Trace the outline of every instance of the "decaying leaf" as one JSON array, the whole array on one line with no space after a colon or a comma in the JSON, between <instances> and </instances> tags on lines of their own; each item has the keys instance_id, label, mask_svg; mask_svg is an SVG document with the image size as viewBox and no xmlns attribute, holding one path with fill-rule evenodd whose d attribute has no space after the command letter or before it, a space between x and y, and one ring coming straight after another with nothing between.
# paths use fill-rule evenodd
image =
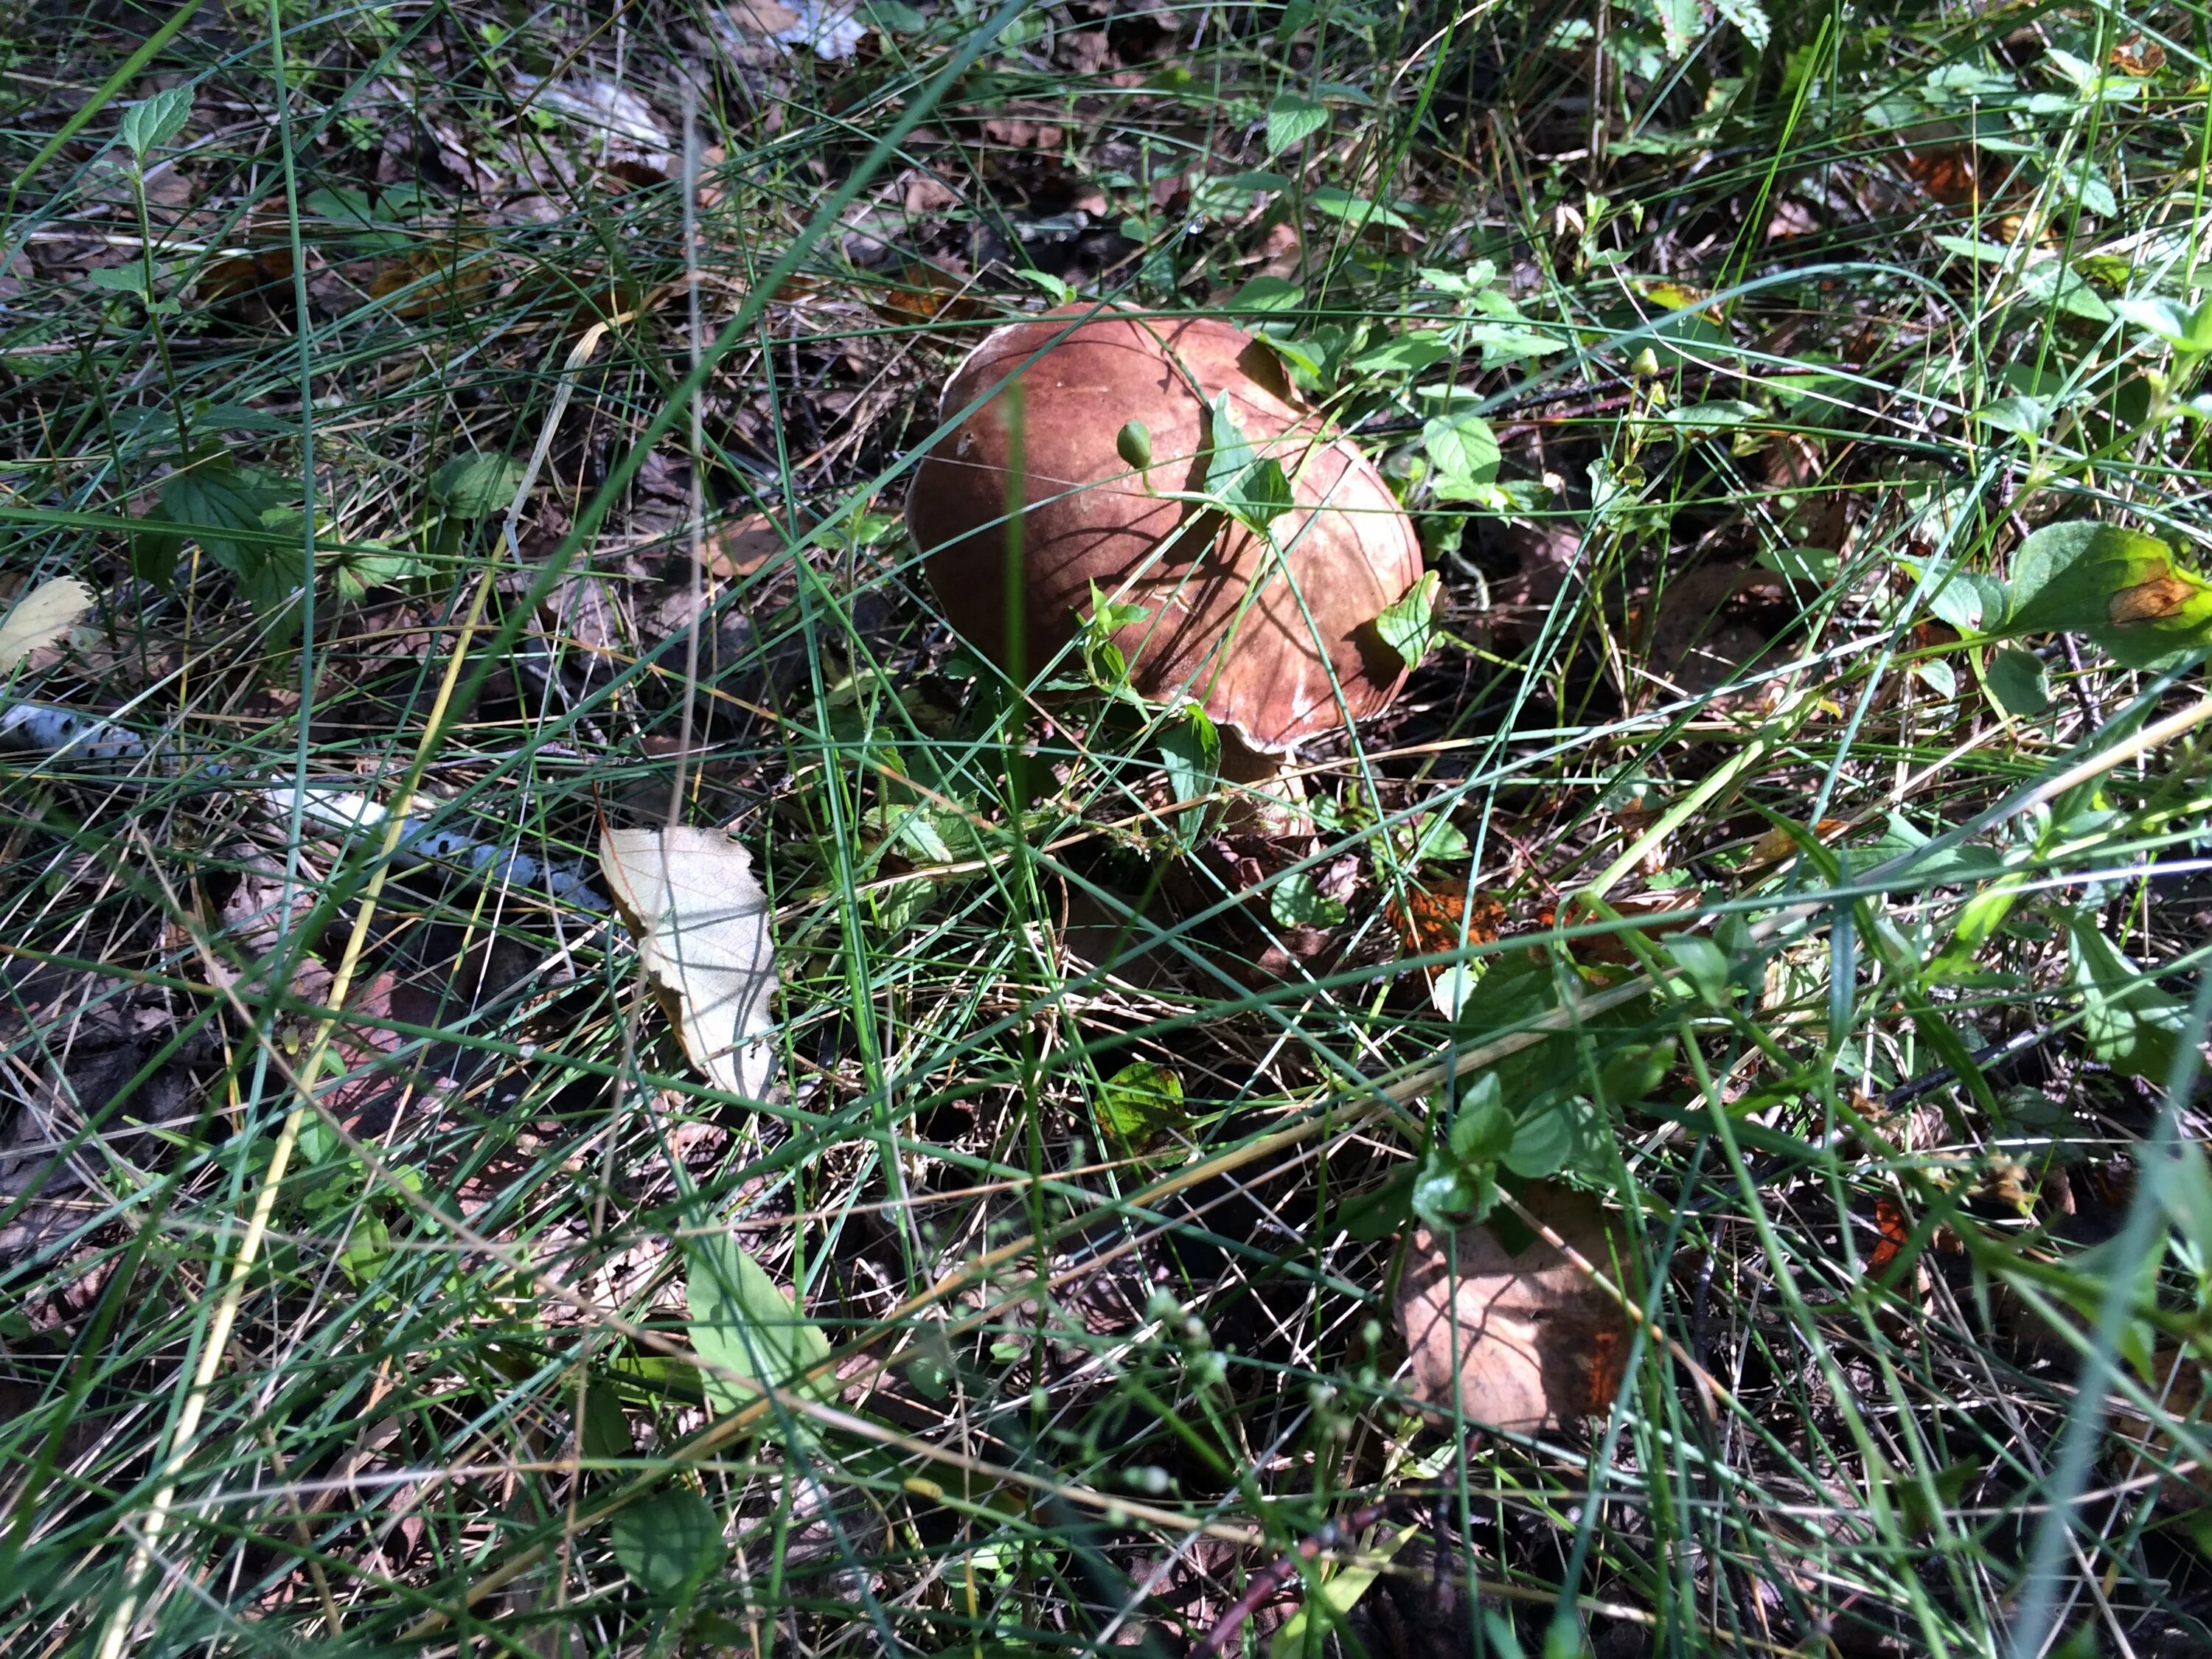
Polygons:
<instances>
[{"instance_id":1,"label":"decaying leaf","mask_svg":"<svg viewBox=\"0 0 2212 1659\"><path fill-rule=\"evenodd\" d=\"M2146 77L2155 74L2166 63L2166 55L2161 46L2155 40L2148 40L2140 30L2111 49L2107 58L2112 66L2131 76Z\"/></svg>"},{"instance_id":2,"label":"decaying leaf","mask_svg":"<svg viewBox=\"0 0 2212 1659\"><path fill-rule=\"evenodd\" d=\"M1737 616L1732 602L1746 589L1769 579L1764 574L1729 563L1705 564L1669 580L1650 607L1648 637L1650 673L1685 696L1703 696L1717 694L1766 649L1766 636ZM1738 699L1734 694L1715 698L1717 706L1730 706Z\"/></svg>"},{"instance_id":3,"label":"decaying leaf","mask_svg":"<svg viewBox=\"0 0 2212 1659\"><path fill-rule=\"evenodd\" d=\"M264 310L273 311L279 300L279 284L289 284L295 267L289 246L264 246L244 254L213 260L205 267L192 291L193 301L200 307L234 306L256 296L261 297Z\"/></svg>"},{"instance_id":4,"label":"decaying leaf","mask_svg":"<svg viewBox=\"0 0 2212 1659\"><path fill-rule=\"evenodd\" d=\"M514 92L518 100L574 122L605 148L608 160L628 162L660 178L671 177L677 165L674 142L650 105L629 88L604 78L573 75L554 81L526 73L514 76Z\"/></svg>"},{"instance_id":5,"label":"decaying leaf","mask_svg":"<svg viewBox=\"0 0 2212 1659\"><path fill-rule=\"evenodd\" d=\"M772 0L738 0L727 8L729 17L739 26L766 35L791 28L801 21L799 13Z\"/></svg>"},{"instance_id":6,"label":"decaying leaf","mask_svg":"<svg viewBox=\"0 0 2212 1659\"><path fill-rule=\"evenodd\" d=\"M1139 1060L1125 1066L1103 1082L1094 1103L1094 1114L1110 1146L1116 1151L1140 1157L1171 1147L1189 1123L1181 1079L1170 1067Z\"/></svg>"},{"instance_id":7,"label":"decaying leaf","mask_svg":"<svg viewBox=\"0 0 2212 1659\"><path fill-rule=\"evenodd\" d=\"M738 0L726 9L728 20L739 29L766 37L785 55L799 47L810 47L818 58L832 61L851 57L866 34L868 27L855 18L852 6L817 0L797 0L796 5L783 5L774 0Z\"/></svg>"},{"instance_id":8,"label":"decaying leaf","mask_svg":"<svg viewBox=\"0 0 2212 1659\"><path fill-rule=\"evenodd\" d=\"M1765 482L1774 495L1772 507L1783 538L1792 548L1816 548L1842 554L1850 534L1846 493L1825 483L1829 464L1820 444L1803 434L1781 434L1767 441L1762 458Z\"/></svg>"},{"instance_id":9,"label":"decaying leaf","mask_svg":"<svg viewBox=\"0 0 2212 1659\"><path fill-rule=\"evenodd\" d=\"M1743 874L1763 870L1793 858L1802 848L1798 836L1790 827L1778 826L1768 830L1754 839L1739 869ZM1839 818L1822 818L1814 828L1812 836L1826 845L1853 827L1850 820Z\"/></svg>"},{"instance_id":10,"label":"decaying leaf","mask_svg":"<svg viewBox=\"0 0 2212 1659\"><path fill-rule=\"evenodd\" d=\"M1443 1237L1425 1225L1415 1231L1400 1282L1395 1313L1413 1359L1414 1397L1448 1408L1455 1395L1468 1419L1496 1429L1531 1434L1608 1410L1618 1389L1628 1348L1629 1327L1619 1305L1542 1237L1526 1234L1515 1216L1504 1214ZM1566 1243L1601 1270L1613 1263L1601 1211L1595 1201L1577 1190L1532 1182L1522 1201ZM1501 1234L1510 1235L1524 1248L1510 1251Z\"/></svg>"},{"instance_id":11,"label":"decaying leaf","mask_svg":"<svg viewBox=\"0 0 2212 1659\"><path fill-rule=\"evenodd\" d=\"M762 1037L770 1028L769 1000L777 983L767 899L751 873L747 851L716 830L676 827L668 830L610 830L602 833L601 866L614 898L635 939L650 981L678 1028L690 1060L718 1087L748 1098L759 1099L774 1069L774 1050Z\"/></svg>"},{"instance_id":12,"label":"decaying leaf","mask_svg":"<svg viewBox=\"0 0 2212 1659\"><path fill-rule=\"evenodd\" d=\"M1504 904L1493 894L1477 890L1471 898L1463 886L1448 882L1438 885L1408 885L1401 898L1395 896L1386 901L1385 914L1409 951L1421 955L1440 955L1458 951L1463 943L1479 946L1496 942L1509 919ZM1432 979L1437 969L1427 969Z\"/></svg>"},{"instance_id":13,"label":"decaying leaf","mask_svg":"<svg viewBox=\"0 0 2212 1659\"><path fill-rule=\"evenodd\" d=\"M94 602L94 594L86 585L74 578L64 577L48 580L20 598L0 620L0 673L8 672L28 653L58 643Z\"/></svg>"},{"instance_id":14,"label":"decaying leaf","mask_svg":"<svg viewBox=\"0 0 2212 1659\"><path fill-rule=\"evenodd\" d=\"M971 294L972 282L934 264L910 261L886 286L872 293L871 299L878 309L900 320L973 321L989 313L987 301Z\"/></svg>"}]
</instances>

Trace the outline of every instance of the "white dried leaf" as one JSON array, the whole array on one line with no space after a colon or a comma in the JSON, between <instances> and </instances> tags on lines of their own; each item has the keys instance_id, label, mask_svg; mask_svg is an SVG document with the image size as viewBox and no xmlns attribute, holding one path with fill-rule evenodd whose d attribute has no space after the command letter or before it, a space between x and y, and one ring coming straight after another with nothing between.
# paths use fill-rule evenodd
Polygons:
<instances>
[{"instance_id":1,"label":"white dried leaf","mask_svg":"<svg viewBox=\"0 0 2212 1659\"><path fill-rule=\"evenodd\" d=\"M513 81L515 95L544 111L568 118L586 131L605 136L611 158L636 161L665 172L673 167L675 153L673 139L647 101L629 89L609 79L572 76L550 82L531 74L516 74Z\"/></svg>"},{"instance_id":2,"label":"white dried leaf","mask_svg":"<svg viewBox=\"0 0 2212 1659\"><path fill-rule=\"evenodd\" d=\"M690 1060L718 1088L748 1098L761 1099L775 1066L775 1049L763 1038L771 1027L769 1000L777 983L767 899L752 874L747 850L715 830L679 828L666 830L610 830L603 832L599 859L611 894L635 939L649 979L676 1024Z\"/></svg>"},{"instance_id":3,"label":"white dried leaf","mask_svg":"<svg viewBox=\"0 0 2212 1659\"><path fill-rule=\"evenodd\" d=\"M76 621L94 605L95 596L83 582L65 577L49 580L21 599L0 622L0 674L10 671L27 653L59 643Z\"/></svg>"},{"instance_id":4,"label":"white dried leaf","mask_svg":"<svg viewBox=\"0 0 2212 1659\"><path fill-rule=\"evenodd\" d=\"M364 794L325 787L310 787L303 792L288 787L266 788L262 793L271 815L288 824L296 812L303 823L319 828L355 832L382 823L388 814L386 806Z\"/></svg>"}]
</instances>

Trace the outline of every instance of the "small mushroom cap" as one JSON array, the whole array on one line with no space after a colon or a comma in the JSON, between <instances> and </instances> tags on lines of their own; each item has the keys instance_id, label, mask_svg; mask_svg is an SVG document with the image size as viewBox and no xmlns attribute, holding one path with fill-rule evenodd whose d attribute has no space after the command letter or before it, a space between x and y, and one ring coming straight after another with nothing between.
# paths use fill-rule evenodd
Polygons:
<instances>
[{"instance_id":1,"label":"small mushroom cap","mask_svg":"<svg viewBox=\"0 0 2212 1659\"><path fill-rule=\"evenodd\" d=\"M1239 329L1205 318L1150 319L1074 306L994 331L956 372L942 398L948 416L989 393L921 463L908 498L908 518L946 618L976 647L1008 661L1007 573L1013 467L1020 460L1024 662L1040 666L1073 641L1098 592L1148 613L1113 633L1137 691L1158 702L1191 697L1252 748L1272 754L1386 708L1405 681L1405 664L1376 631L1374 619L1416 586L1423 569L1419 538L1387 484L1354 446L1297 405L1273 353ZM1206 482L1212 400L1223 392L1256 455L1274 457L1292 481L1294 506L1272 525L1282 558L1243 526L1162 492L1196 492ZM1149 429L1152 462L1139 473L1120 456L1115 437L1133 419Z\"/></svg>"}]
</instances>

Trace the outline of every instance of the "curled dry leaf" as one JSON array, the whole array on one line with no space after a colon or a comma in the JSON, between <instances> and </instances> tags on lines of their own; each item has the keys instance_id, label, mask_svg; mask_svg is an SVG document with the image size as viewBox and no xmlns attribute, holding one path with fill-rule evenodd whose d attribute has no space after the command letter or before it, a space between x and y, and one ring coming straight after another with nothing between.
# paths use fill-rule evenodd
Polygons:
<instances>
[{"instance_id":1,"label":"curled dry leaf","mask_svg":"<svg viewBox=\"0 0 2212 1659\"><path fill-rule=\"evenodd\" d=\"M2154 75L2165 65L2166 55L2161 46L2137 31L2112 48L2107 60L2112 67L2129 76L2145 77Z\"/></svg>"},{"instance_id":2,"label":"curled dry leaf","mask_svg":"<svg viewBox=\"0 0 2212 1659\"><path fill-rule=\"evenodd\" d=\"M917 217L939 212L956 205L959 198L957 191L934 174L917 169L909 169L900 176L898 182L902 204L908 214Z\"/></svg>"},{"instance_id":3,"label":"curled dry leaf","mask_svg":"<svg viewBox=\"0 0 2212 1659\"><path fill-rule=\"evenodd\" d=\"M762 1037L770 1028L769 1000L777 984L768 902L752 873L747 851L716 830L677 828L665 830L607 830L602 835L601 865L611 893L635 939L650 981L678 1030L687 1056L715 1086L747 1098L760 1099L774 1068L774 1050Z\"/></svg>"},{"instance_id":4,"label":"curled dry leaf","mask_svg":"<svg viewBox=\"0 0 2212 1659\"><path fill-rule=\"evenodd\" d=\"M46 581L18 599L0 620L0 673L9 672L26 653L58 644L94 602L93 591L75 578L62 577Z\"/></svg>"},{"instance_id":5,"label":"curled dry leaf","mask_svg":"<svg viewBox=\"0 0 2212 1659\"><path fill-rule=\"evenodd\" d=\"M983 122L984 137L993 143L1016 149L1033 148L1048 151L1058 150L1065 138L1065 127L1048 120L1038 121L1018 113Z\"/></svg>"},{"instance_id":6,"label":"curled dry leaf","mask_svg":"<svg viewBox=\"0 0 2212 1659\"><path fill-rule=\"evenodd\" d=\"M1412 1356L1415 1398L1449 1409L1455 1395L1468 1419L1503 1431L1532 1434L1607 1411L1618 1389L1628 1348L1629 1326L1619 1305L1545 1238L1533 1235L1518 1252L1509 1250L1499 1232L1520 1231L1510 1213L1442 1238L1424 1226L1413 1235L1398 1289L1395 1314ZM1601 1212L1594 1200L1571 1188L1536 1182L1523 1194L1524 1206L1587 1261L1605 1269L1613 1261Z\"/></svg>"}]
</instances>

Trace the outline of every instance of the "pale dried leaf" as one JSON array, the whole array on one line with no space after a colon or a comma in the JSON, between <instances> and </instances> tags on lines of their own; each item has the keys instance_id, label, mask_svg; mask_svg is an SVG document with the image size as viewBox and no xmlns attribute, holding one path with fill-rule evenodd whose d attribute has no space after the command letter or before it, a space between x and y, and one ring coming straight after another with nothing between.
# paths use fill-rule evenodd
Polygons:
<instances>
[{"instance_id":1,"label":"pale dried leaf","mask_svg":"<svg viewBox=\"0 0 2212 1659\"><path fill-rule=\"evenodd\" d=\"M763 1037L772 1025L769 1003L777 983L767 899L752 874L746 850L716 830L678 828L666 830L610 830L602 833L601 866L613 896L634 936L651 983L677 1025L689 1058L715 1086L747 1098L760 1099L774 1068L774 1049Z\"/></svg>"},{"instance_id":2,"label":"pale dried leaf","mask_svg":"<svg viewBox=\"0 0 2212 1659\"><path fill-rule=\"evenodd\" d=\"M797 11L770 0L738 0L726 8L728 17L739 27L761 34L772 35L793 27L802 21Z\"/></svg>"},{"instance_id":3,"label":"pale dried leaf","mask_svg":"<svg viewBox=\"0 0 2212 1659\"><path fill-rule=\"evenodd\" d=\"M74 578L62 577L46 581L17 601L0 621L0 674L9 671L29 652L58 644L81 617L94 605L95 595L86 585Z\"/></svg>"},{"instance_id":4,"label":"pale dried leaf","mask_svg":"<svg viewBox=\"0 0 2212 1659\"><path fill-rule=\"evenodd\" d=\"M564 117L605 141L611 156L638 161L666 174L675 165L675 142L648 102L629 88L605 78L574 76L553 81L529 74L516 74L513 82L515 95L544 111Z\"/></svg>"},{"instance_id":5,"label":"pale dried leaf","mask_svg":"<svg viewBox=\"0 0 2212 1659\"><path fill-rule=\"evenodd\" d=\"M1509 1255L1490 1224L1461 1230L1444 1241L1425 1227L1416 1230L1401 1279L1395 1311L1413 1360L1414 1397L1448 1409L1455 1394L1468 1419L1503 1431L1531 1434L1608 1410L1626 1357L1629 1328L1619 1304L1540 1236L1518 1255ZM1523 1196L1525 1205L1586 1260L1604 1269L1613 1263L1601 1212L1594 1200L1572 1189L1537 1182Z\"/></svg>"}]
</instances>

